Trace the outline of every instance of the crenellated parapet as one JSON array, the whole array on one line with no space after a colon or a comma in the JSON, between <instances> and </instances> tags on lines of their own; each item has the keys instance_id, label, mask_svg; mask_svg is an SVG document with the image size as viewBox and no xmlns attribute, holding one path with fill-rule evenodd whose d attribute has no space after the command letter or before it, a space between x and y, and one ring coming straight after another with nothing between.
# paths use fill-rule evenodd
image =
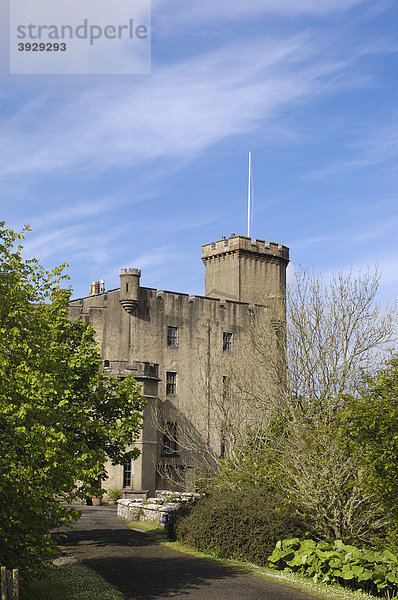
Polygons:
<instances>
[{"instance_id":1,"label":"crenellated parapet","mask_svg":"<svg viewBox=\"0 0 398 600\"><path fill-rule=\"evenodd\" d=\"M249 237L234 235L228 238L225 237L215 242L202 245L202 261L205 262L210 258L229 253L234 253L238 252L245 253L245 252L259 254L265 256L275 257L289 261L289 248L281 244Z\"/></svg>"}]
</instances>

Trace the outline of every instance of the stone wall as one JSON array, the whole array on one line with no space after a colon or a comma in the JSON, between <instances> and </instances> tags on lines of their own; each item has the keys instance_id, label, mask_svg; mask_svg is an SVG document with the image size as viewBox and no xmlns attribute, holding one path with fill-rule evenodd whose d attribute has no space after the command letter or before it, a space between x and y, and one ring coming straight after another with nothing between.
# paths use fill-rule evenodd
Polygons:
<instances>
[{"instance_id":1,"label":"stone wall","mask_svg":"<svg viewBox=\"0 0 398 600\"><path fill-rule=\"evenodd\" d=\"M180 507L182 503L199 497L199 494L189 493L179 493L167 491L159 491L155 498L148 498L147 500L137 499L132 500L124 498L117 501L117 515L130 522L135 521L151 522L163 525L167 522L169 515Z\"/></svg>"}]
</instances>

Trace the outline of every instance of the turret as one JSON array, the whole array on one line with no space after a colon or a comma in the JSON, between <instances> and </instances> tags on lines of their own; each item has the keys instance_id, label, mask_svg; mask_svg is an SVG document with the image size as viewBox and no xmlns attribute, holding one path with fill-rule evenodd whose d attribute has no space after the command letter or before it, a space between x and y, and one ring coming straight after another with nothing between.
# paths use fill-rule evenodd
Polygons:
<instances>
[{"instance_id":1,"label":"turret","mask_svg":"<svg viewBox=\"0 0 398 600\"><path fill-rule=\"evenodd\" d=\"M120 298L119 300L124 310L129 314L134 314L135 311L139 303L139 286L141 273L140 269L130 268L128 269L120 269Z\"/></svg>"}]
</instances>

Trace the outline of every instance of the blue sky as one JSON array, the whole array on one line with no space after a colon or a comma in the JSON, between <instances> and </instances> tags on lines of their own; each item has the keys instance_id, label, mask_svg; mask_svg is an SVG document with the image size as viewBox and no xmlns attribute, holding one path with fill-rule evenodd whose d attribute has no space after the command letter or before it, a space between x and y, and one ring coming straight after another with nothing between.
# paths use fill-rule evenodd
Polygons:
<instances>
[{"instance_id":1,"label":"blue sky","mask_svg":"<svg viewBox=\"0 0 398 600\"><path fill-rule=\"evenodd\" d=\"M397 50L398 4L386 0L203 0L193 3L183 0L154 0L152 10L152 75L127 76L9 76L6 9L1 7L0 170L1 218L18 230L27 222L32 228L25 245L27 255L35 256L49 268L67 261L75 298L87 294L91 281L105 278L107 290L118 286L119 268L133 266L142 269L141 285L198 294L204 293L204 271L201 261L201 245L234 233L246 235L247 161L249 148L252 152L254 183L254 210L252 236L290 246L293 270L300 264L325 273L377 264L382 274L381 297L387 300L398 297L398 232L397 171L398 145Z\"/></svg>"}]
</instances>

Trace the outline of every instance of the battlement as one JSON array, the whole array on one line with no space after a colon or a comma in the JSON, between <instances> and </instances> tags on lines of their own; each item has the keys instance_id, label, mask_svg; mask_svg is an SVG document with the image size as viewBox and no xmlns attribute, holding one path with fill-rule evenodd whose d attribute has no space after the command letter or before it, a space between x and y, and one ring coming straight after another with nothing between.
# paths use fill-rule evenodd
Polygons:
<instances>
[{"instance_id":1,"label":"battlement","mask_svg":"<svg viewBox=\"0 0 398 600\"><path fill-rule=\"evenodd\" d=\"M141 270L136 268L131 268L127 269L125 268L121 268L120 271L120 275L132 275L140 277L141 275Z\"/></svg>"},{"instance_id":2,"label":"battlement","mask_svg":"<svg viewBox=\"0 0 398 600\"><path fill-rule=\"evenodd\" d=\"M289 261L289 248L280 244L262 240L239 235L233 235L228 238L225 237L215 242L202 245L202 259L204 263L209 258L211 258L223 254L240 251L272 256L284 259Z\"/></svg>"}]
</instances>

